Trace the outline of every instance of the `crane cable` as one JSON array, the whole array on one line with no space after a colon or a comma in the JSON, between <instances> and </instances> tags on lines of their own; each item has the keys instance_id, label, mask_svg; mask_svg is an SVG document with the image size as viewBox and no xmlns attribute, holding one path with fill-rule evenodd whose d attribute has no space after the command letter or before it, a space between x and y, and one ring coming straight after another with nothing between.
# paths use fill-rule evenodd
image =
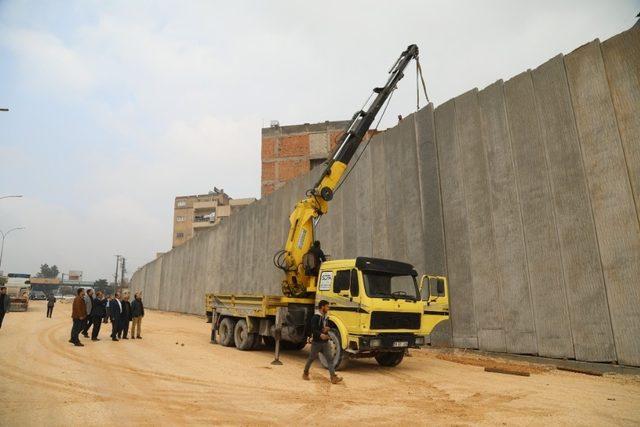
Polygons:
<instances>
[{"instance_id":1,"label":"crane cable","mask_svg":"<svg viewBox=\"0 0 640 427\"><path fill-rule=\"evenodd\" d=\"M420 110L420 82L421 82L425 98L428 104L430 101L427 93L426 84L423 75L422 68L420 64L419 57L415 57L416 65L416 92L417 98L416 111ZM357 164L365 150L366 150L373 135L372 133L367 140L364 147L359 154L352 166L347 172L334 191L334 195L346 180L351 172ZM379 125L385 113L393 95L398 86L396 86L389 97L373 132L377 131ZM367 102L372 97L370 96Z\"/></svg>"},{"instance_id":2,"label":"crane cable","mask_svg":"<svg viewBox=\"0 0 640 427\"><path fill-rule=\"evenodd\" d=\"M419 83L418 79L422 80L421 81L425 97L427 104L431 102L430 101L427 92L426 86L423 75L421 66L418 57L416 57L416 94L417 98L416 111L420 110L420 96Z\"/></svg>"}]
</instances>

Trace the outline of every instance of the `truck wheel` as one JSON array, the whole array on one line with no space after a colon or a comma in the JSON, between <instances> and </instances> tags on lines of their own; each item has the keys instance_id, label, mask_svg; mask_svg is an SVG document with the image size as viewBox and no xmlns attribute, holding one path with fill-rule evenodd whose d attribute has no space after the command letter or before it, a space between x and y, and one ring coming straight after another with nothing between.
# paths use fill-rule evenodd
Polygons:
<instances>
[{"instance_id":1,"label":"truck wheel","mask_svg":"<svg viewBox=\"0 0 640 427\"><path fill-rule=\"evenodd\" d=\"M343 349L341 343L340 332L336 329L332 328L328 333L329 337L329 345L333 358L332 362L335 370L343 370L346 366L348 362L348 355ZM328 362L324 355L319 353L319 359L322 365L328 370Z\"/></svg>"},{"instance_id":2,"label":"truck wheel","mask_svg":"<svg viewBox=\"0 0 640 427\"><path fill-rule=\"evenodd\" d=\"M220 344L227 347L231 347L235 344L234 340L234 336L235 320L229 317L225 317L221 322L219 328Z\"/></svg>"},{"instance_id":3,"label":"truck wheel","mask_svg":"<svg viewBox=\"0 0 640 427\"><path fill-rule=\"evenodd\" d=\"M281 347L283 350L292 351L299 351L303 349L306 345L306 340L302 342L295 343L290 341L287 341L283 340L282 342L281 340Z\"/></svg>"},{"instance_id":4,"label":"truck wheel","mask_svg":"<svg viewBox=\"0 0 640 427\"><path fill-rule=\"evenodd\" d=\"M248 326L245 319L241 319L236 322L234 330L234 339L236 347L240 350L245 351L253 349L255 335L248 332Z\"/></svg>"},{"instance_id":5,"label":"truck wheel","mask_svg":"<svg viewBox=\"0 0 640 427\"><path fill-rule=\"evenodd\" d=\"M387 367L394 367L401 363L404 357L404 352L383 352L385 353L380 353L375 356L375 358L379 365Z\"/></svg>"}]
</instances>

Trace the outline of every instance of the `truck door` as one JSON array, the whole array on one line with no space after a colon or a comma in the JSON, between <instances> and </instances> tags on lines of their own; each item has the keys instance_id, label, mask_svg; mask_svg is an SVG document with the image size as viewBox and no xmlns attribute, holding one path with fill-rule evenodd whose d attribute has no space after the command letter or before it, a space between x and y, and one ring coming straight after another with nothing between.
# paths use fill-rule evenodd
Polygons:
<instances>
[{"instance_id":1,"label":"truck door","mask_svg":"<svg viewBox=\"0 0 640 427\"><path fill-rule=\"evenodd\" d=\"M332 298L329 299L332 315L340 318L349 332L353 332L357 331L359 327L360 305L360 289L357 269L345 269L335 271L332 290L333 292Z\"/></svg>"},{"instance_id":2,"label":"truck door","mask_svg":"<svg viewBox=\"0 0 640 427\"><path fill-rule=\"evenodd\" d=\"M437 323L449 317L448 285L448 281L447 277L439 276L423 275L420 284L421 294L425 305L422 330L423 328L425 333L430 333Z\"/></svg>"}]
</instances>

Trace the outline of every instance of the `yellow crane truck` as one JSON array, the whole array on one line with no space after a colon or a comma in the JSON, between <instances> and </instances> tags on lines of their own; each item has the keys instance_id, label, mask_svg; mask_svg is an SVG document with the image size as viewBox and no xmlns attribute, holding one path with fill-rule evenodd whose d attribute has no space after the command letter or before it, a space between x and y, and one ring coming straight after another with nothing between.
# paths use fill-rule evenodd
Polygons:
<instances>
[{"instance_id":1,"label":"yellow crane truck","mask_svg":"<svg viewBox=\"0 0 640 427\"><path fill-rule=\"evenodd\" d=\"M328 361L321 355L321 362L326 368L330 362L338 369L342 369L350 358L374 357L381 366L397 366L402 360L408 348L418 348L428 343L429 335L435 325L449 317L447 281L445 277L425 276L418 283L418 274L412 265L403 262L366 257L321 262L318 251L311 248L315 238L315 226L322 215L327 213L329 203L345 174L348 165L376 116L403 77L403 71L412 59L418 60L418 46L410 45L392 66L386 86L374 89L373 102L355 114L314 187L306 192L306 197L297 203L289 219L290 227L285 248L274 255L274 266L283 270L282 295L218 294L207 294L205 303L207 315L212 324L210 341L241 350L253 349L262 344L275 346L275 364L280 364L280 350L300 350L307 344L309 320L314 313L317 302L324 299L330 302L329 323L331 329L329 333L333 359Z\"/></svg>"}]
</instances>

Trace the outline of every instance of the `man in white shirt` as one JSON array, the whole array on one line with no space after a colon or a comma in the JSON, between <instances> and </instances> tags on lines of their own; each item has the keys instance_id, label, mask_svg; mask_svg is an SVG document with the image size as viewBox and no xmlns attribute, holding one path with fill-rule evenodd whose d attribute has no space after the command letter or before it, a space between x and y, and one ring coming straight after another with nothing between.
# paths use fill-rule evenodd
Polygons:
<instances>
[{"instance_id":1,"label":"man in white shirt","mask_svg":"<svg viewBox=\"0 0 640 427\"><path fill-rule=\"evenodd\" d=\"M117 337L118 333L120 330L120 319L122 312L122 304L120 300L120 293L115 293L114 299L110 301L109 305L111 314L112 328L112 332L111 337L113 341L119 341Z\"/></svg>"}]
</instances>

